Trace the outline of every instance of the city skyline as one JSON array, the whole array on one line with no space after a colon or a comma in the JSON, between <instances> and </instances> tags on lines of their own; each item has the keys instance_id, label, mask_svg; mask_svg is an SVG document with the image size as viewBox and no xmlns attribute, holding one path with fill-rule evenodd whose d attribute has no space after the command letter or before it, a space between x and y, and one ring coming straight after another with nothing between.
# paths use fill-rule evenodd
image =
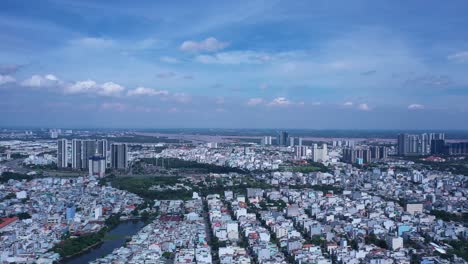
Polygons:
<instances>
[{"instance_id":1,"label":"city skyline","mask_svg":"<svg viewBox=\"0 0 468 264\"><path fill-rule=\"evenodd\" d=\"M468 23L466 1L454 1L449 5L433 1L417 1L409 3L364 1L343 2L325 1L284 1L206 2L202 5L187 3L182 4L144 1L135 6L128 2L92 1L50 1L41 2L7 1L0 2L0 23L3 33L0 39L0 114L0 123L5 126L168 128L216 127L221 128L250 128L381 129L468 129L468 80L465 73L468 68L468 38L463 33Z\"/></svg>"}]
</instances>

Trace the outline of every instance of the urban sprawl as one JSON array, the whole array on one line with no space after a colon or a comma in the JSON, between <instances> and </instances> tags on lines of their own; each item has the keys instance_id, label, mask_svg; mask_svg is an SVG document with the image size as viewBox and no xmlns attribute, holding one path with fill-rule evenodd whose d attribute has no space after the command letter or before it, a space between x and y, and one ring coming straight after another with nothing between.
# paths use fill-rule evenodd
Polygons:
<instances>
[{"instance_id":1,"label":"urban sprawl","mask_svg":"<svg viewBox=\"0 0 468 264\"><path fill-rule=\"evenodd\" d=\"M380 264L403 263L468 263L467 197L468 142L452 140L445 133L395 134L394 140L333 138L314 140L281 131L274 135L257 136L250 139L243 137L203 142L180 141L161 138L144 142L149 136L142 137L133 132L97 132L54 129L46 131L4 130L0 134L0 263L56 263L74 259L93 250L106 241L109 231L125 221L145 222L141 228L109 253L90 261L95 264L128 263L220 263L224 264L245 263L273 264L278 263L365 263Z\"/></svg>"}]
</instances>

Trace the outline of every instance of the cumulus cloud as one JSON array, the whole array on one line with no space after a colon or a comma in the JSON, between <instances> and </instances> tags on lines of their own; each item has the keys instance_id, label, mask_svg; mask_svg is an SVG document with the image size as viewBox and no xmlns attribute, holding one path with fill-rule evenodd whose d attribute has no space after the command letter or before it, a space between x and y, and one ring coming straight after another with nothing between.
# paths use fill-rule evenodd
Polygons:
<instances>
[{"instance_id":1,"label":"cumulus cloud","mask_svg":"<svg viewBox=\"0 0 468 264\"><path fill-rule=\"evenodd\" d=\"M287 106L292 104L292 102L284 97L278 97L274 99L267 105L274 106Z\"/></svg>"},{"instance_id":2,"label":"cumulus cloud","mask_svg":"<svg viewBox=\"0 0 468 264\"><path fill-rule=\"evenodd\" d=\"M344 103L343 106L349 107L354 105L354 103L350 101L348 101Z\"/></svg>"},{"instance_id":3,"label":"cumulus cloud","mask_svg":"<svg viewBox=\"0 0 468 264\"><path fill-rule=\"evenodd\" d=\"M369 108L368 104L364 103L362 103L358 105L358 109L364 111L370 111L370 106Z\"/></svg>"},{"instance_id":4,"label":"cumulus cloud","mask_svg":"<svg viewBox=\"0 0 468 264\"><path fill-rule=\"evenodd\" d=\"M247 101L247 105L251 106L255 106L263 103L265 101L261 98L252 98Z\"/></svg>"},{"instance_id":5,"label":"cumulus cloud","mask_svg":"<svg viewBox=\"0 0 468 264\"><path fill-rule=\"evenodd\" d=\"M104 95L110 96L113 95L117 95L121 93L125 88L118 84L111 82L106 82L100 86L100 91L98 91L99 94Z\"/></svg>"},{"instance_id":6,"label":"cumulus cloud","mask_svg":"<svg viewBox=\"0 0 468 264\"><path fill-rule=\"evenodd\" d=\"M0 85L2 85L8 83L14 82L16 81L15 78L9 75L1 75L0 73Z\"/></svg>"},{"instance_id":7,"label":"cumulus cloud","mask_svg":"<svg viewBox=\"0 0 468 264\"><path fill-rule=\"evenodd\" d=\"M462 63L467 62L468 62L468 51L461 51L463 52L458 52L450 55L447 57L449 60Z\"/></svg>"},{"instance_id":8,"label":"cumulus cloud","mask_svg":"<svg viewBox=\"0 0 468 264\"><path fill-rule=\"evenodd\" d=\"M142 87L138 87L138 88L131 90L130 89L127 93L128 96L139 96L143 95L148 96L166 96L170 93L166 90L156 90L149 88Z\"/></svg>"},{"instance_id":9,"label":"cumulus cloud","mask_svg":"<svg viewBox=\"0 0 468 264\"><path fill-rule=\"evenodd\" d=\"M65 92L71 94L87 93L91 94L95 94L105 96L117 96L121 94L125 89L124 87L118 84L112 82L108 82L101 84L99 84L92 80L87 80L83 81L80 81L70 84L65 87Z\"/></svg>"},{"instance_id":10,"label":"cumulus cloud","mask_svg":"<svg viewBox=\"0 0 468 264\"><path fill-rule=\"evenodd\" d=\"M22 81L21 84L22 86L38 88L41 87L50 87L58 84L62 82L54 75L52 74L48 74L44 76L40 75L34 75L29 78Z\"/></svg>"},{"instance_id":11,"label":"cumulus cloud","mask_svg":"<svg viewBox=\"0 0 468 264\"><path fill-rule=\"evenodd\" d=\"M410 104L408 107L409 110L420 110L425 109L425 106L420 104Z\"/></svg>"},{"instance_id":12,"label":"cumulus cloud","mask_svg":"<svg viewBox=\"0 0 468 264\"><path fill-rule=\"evenodd\" d=\"M185 52L214 52L223 49L229 45L229 43L220 41L213 37L210 37L200 42L189 40L190 41L185 41L181 44L180 49L181 50Z\"/></svg>"}]
</instances>

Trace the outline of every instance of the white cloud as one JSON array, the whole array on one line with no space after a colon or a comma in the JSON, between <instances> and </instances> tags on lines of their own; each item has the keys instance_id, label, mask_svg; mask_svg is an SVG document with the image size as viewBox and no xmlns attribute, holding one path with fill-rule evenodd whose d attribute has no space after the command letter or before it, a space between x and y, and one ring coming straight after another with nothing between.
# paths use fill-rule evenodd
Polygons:
<instances>
[{"instance_id":1,"label":"white cloud","mask_svg":"<svg viewBox=\"0 0 468 264\"><path fill-rule=\"evenodd\" d=\"M117 96L121 94L125 89L124 87L118 84L111 82L107 82L103 84L98 84L92 80L88 80L84 81L79 81L73 84L67 85L65 88L65 92L70 94L85 93L96 94L106 96Z\"/></svg>"},{"instance_id":2,"label":"white cloud","mask_svg":"<svg viewBox=\"0 0 468 264\"><path fill-rule=\"evenodd\" d=\"M354 103L350 101L346 102L342 105L348 107L355 105L354 104Z\"/></svg>"},{"instance_id":3,"label":"white cloud","mask_svg":"<svg viewBox=\"0 0 468 264\"><path fill-rule=\"evenodd\" d=\"M100 89L98 90L98 94L103 95L110 96L114 95L118 95L123 91L126 89L122 86L118 84L111 82L106 82L100 86Z\"/></svg>"},{"instance_id":4,"label":"white cloud","mask_svg":"<svg viewBox=\"0 0 468 264\"><path fill-rule=\"evenodd\" d=\"M215 37L210 37L200 42L194 41L185 41L181 44L180 49L181 50L185 52L214 52L223 49L229 45L229 43L227 42L218 41Z\"/></svg>"},{"instance_id":5,"label":"white cloud","mask_svg":"<svg viewBox=\"0 0 468 264\"><path fill-rule=\"evenodd\" d=\"M263 103L265 101L261 98L252 98L248 100L247 105L251 106L255 106Z\"/></svg>"},{"instance_id":6,"label":"white cloud","mask_svg":"<svg viewBox=\"0 0 468 264\"><path fill-rule=\"evenodd\" d=\"M48 74L44 76L38 75L34 75L27 79L21 82L22 86L39 88L40 87L50 87L61 83L61 82L55 75L51 74Z\"/></svg>"},{"instance_id":7,"label":"white cloud","mask_svg":"<svg viewBox=\"0 0 468 264\"><path fill-rule=\"evenodd\" d=\"M177 58L166 56L162 56L164 57L160 57L160 61L167 63L174 64L179 63L179 60Z\"/></svg>"},{"instance_id":8,"label":"white cloud","mask_svg":"<svg viewBox=\"0 0 468 264\"><path fill-rule=\"evenodd\" d=\"M175 94L174 95L174 99L179 102L184 103L190 102L191 100L191 96L185 93L177 93Z\"/></svg>"},{"instance_id":9,"label":"white cloud","mask_svg":"<svg viewBox=\"0 0 468 264\"><path fill-rule=\"evenodd\" d=\"M262 90L264 90L268 89L269 85L265 83L263 83L258 87Z\"/></svg>"},{"instance_id":10,"label":"white cloud","mask_svg":"<svg viewBox=\"0 0 468 264\"><path fill-rule=\"evenodd\" d=\"M448 56L447 58L450 60L462 63L467 62L468 62L468 51L463 51L461 52L455 53Z\"/></svg>"},{"instance_id":11,"label":"white cloud","mask_svg":"<svg viewBox=\"0 0 468 264\"><path fill-rule=\"evenodd\" d=\"M367 105L369 104L363 103L362 103L358 105L358 109L364 111L369 111L371 110L369 106Z\"/></svg>"},{"instance_id":12,"label":"white cloud","mask_svg":"<svg viewBox=\"0 0 468 264\"><path fill-rule=\"evenodd\" d=\"M73 84L69 85L65 88L65 92L70 93L78 93L89 92L97 89L95 88L98 86L96 82L91 80L87 80L85 81L79 81Z\"/></svg>"},{"instance_id":13,"label":"white cloud","mask_svg":"<svg viewBox=\"0 0 468 264\"><path fill-rule=\"evenodd\" d=\"M278 97L274 99L268 104L271 106L287 106L292 104L292 102L288 100L284 97Z\"/></svg>"},{"instance_id":14,"label":"white cloud","mask_svg":"<svg viewBox=\"0 0 468 264\"><path fill-rule=\"evenodd\" d=\"M315 106L319 106L323 103L319 102L312 102L312 105Z\"/></svg>"},{"instance_id":15,"label":"white cloud","mask_svg":"<svg viewBox=\"0 0 468 264\"><path fill-rule=\"evenodd\" d=\"M138 87L138 88L131 90L130 89L127 93L128 96L137 96L141 95L152 96L166 96L170 93L166 90L156 90L149 88L142 87Z\"/></svg>"},{"instance_id":16,"label":"white cloud","mask_svg":"<svg viewBox=\"0 0 468 264\"><path fill-rule=\"evenodd\" d=\"M425 109L425 106L420 104L410 104L408 107L409 110L420 110Z\"/></svg>"},{"instance_id":17,"label":"white cloud","mask_svg":"<svg viewBox=\"0 0 468 264\"><path fill-rule=\"evenodd\" d=\"M13 76L7 75L0 75L0 85L1 85L8 83L17 81L14 79L16 78L11 77Z\"/></svg>"}]
</instances>

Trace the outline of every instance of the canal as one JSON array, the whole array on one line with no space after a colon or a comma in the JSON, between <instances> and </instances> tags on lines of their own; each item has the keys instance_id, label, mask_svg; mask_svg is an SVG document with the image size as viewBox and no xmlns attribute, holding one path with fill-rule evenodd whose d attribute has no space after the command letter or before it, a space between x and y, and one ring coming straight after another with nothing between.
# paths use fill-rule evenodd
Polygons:
<instances>
[{"instance_id":1,"label":"canal","mask_svg":"<svg viewBox=\"0 0 468 264\"><path fill-rule=\"evenodd\" d=\"M92 249L74 257L63 261L60 263L73 264L84 264L110 254L115 249L121 247L125 243L126 239L137 233L141 228L145 226L144 221L134 220L122 222L113 229L109 231L101 244Z\"/></svg>"}]
</instances>

